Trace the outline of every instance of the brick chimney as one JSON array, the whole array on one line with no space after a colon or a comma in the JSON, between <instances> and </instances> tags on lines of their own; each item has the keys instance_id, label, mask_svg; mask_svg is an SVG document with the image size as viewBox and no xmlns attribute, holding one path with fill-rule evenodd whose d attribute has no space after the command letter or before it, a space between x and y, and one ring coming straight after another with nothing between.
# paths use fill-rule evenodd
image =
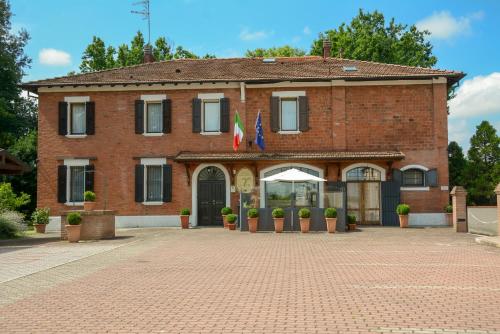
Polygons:
<instances>
[{"instance_id":1,"label":"brick chimney","mask_svg":"<svg viewBox=\"0 0 500 334\"><path fill-rule=\"evenodd\" d=\"M325 59L330 57L331 49L331 43L329 39L328 38L324 38L323 41L323 58L325 58Z\"/></svg>"},{"instance_id":2,"label":"brick chimney","mask_svg":"<svg viewBox=\"0 0 500 334\"><path fill-rule=\"evenodd\" d=\"M152 51L152 49L151 45L147 44L144 46L144 50L143 63L150 63L155 61L154 58Z\"/></svg>"}]
</instances>

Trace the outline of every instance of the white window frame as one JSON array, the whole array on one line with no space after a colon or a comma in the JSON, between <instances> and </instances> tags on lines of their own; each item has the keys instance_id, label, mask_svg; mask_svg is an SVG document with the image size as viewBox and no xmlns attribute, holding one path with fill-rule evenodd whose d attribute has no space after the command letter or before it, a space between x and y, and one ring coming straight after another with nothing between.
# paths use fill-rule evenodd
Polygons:
<instances>
[{"instance_id":1,"label":"white window frame","mask_svg":"<svg viewBox=\"0 0 500 334\"><path fill-rule=\"evenodd\" d=\"M201 130L200 134L203 135L221 135L222 133L220 130L220 116L221 118L220 111L220 100L224 97L224 93L200 93L197 98L201 100ZM205 116L204 103L206 102L218 102L219 106L219 130L217 131L205 131Z\"/></svg>"},{"instance_id":2,"label":"white window frame","mask_svg":"<svg viewBox=\"0 0 500 334\"><path fill-rule=\"evenodd\" d=\"M71 125L71 118L72 120L71 110L72 104L81 104L81 103L85 104L85 132L87 131L86 116L86 103L90 101L90 97L88 96L67 96L69 97L64 97L64 100L67 104L67 131L65 136L68 138L86 138L88 134L72 134L71 131L72 126Z\"/></svg>"},{"instance_id":3,"label":"white window frame","mask_svg":"<svg viewBox=\"0 0 500 334\"><path fill-rule=\"evenodd\" d=\"M148 114L147 110L148 111L147 107L148 103L158 103L162 104L163 100L167 99L167 95L165 94L157 94L153 95L141 95L141 100L144 101L143 120L143 125L144 129L143 134L145 136L151 136L153 137L158 136L162 136L164 135L163 131L161 132L148 132L147 122ZM162 124L163 122L163 112L162 114Z\"/></svg>"},{"instance_id":4,"label":"white window frame","mask_svg":"<svg viewBox=\"0 0 500 334\"><path fill-rule=\"evenodd\" d=\"M426 172L430 169L422 165L414 164L410 164L412 165L407 165L399 169L402 173L401 178L402 185L403 184L404 178L404 171L412 169L417 169L422 171L424 175L423 174L424 180L424 186L404 186L400 187L401 191L429 191L430 187L425 185L425 180Z\"/></svg>"},{"instance_id":5,"label":"white window frame","mask_svg":"<svg viewBox=\"0 0 500 334\"><path fill-rule=\"evenodd\" d=\"M90 164L90 160L88 159L64 159L64 164L67 168L66 173L66 201L65 205L70 206L82 206L84 202L71 202L70 200L71 172L71 167L84 167ZM85 178L85 172L84 174L84 185L86 181Z\"/></svg>"},{"instance_id":6,"label":"white window frame","mask_svg":"<svg viewBox=\"0 0 500 334\"><path fill-rule=\"evenodd\" d=\"M299 97L306 96L306 91L276 91L272 93L272 96L280 98L279 105L279 129L278 134L301 134L300 128L299 105ZM296 99L297 126L297 130L281 130L282 122L282 99Z\"/></svg>"},{"instance_id":7,"label":"white window frame","mask_svg":"<svg viewBox=\"0 0 500 334\"><path fill-rule=\"evenodd\" d=\"M147 198L147 166L159 166L161 167L166 164L166 158L141 158L141 165L144 165L144 170L143 189L144 199L142 203L144 205L162 205L165 203L162 201L148 201ZM163 199L163 170L162 168L161 181L161 195Z\"/></svg>"}]
</instances>

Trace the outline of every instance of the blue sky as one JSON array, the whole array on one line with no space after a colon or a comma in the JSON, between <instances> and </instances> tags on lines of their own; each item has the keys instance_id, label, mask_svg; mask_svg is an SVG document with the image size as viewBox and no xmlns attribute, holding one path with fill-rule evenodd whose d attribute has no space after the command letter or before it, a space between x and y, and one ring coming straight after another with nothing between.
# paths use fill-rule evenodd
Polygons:
<instances>
[{"instance_id":1,"label":"blue sky","mask_svg":"<svg viewBox=\"0 0 500 334\"><path fill-rule=\"evenodd\" d=\"M236 0L151 0L152 21L151 26L151 40L163 35L176 46L181 45L198 54L212 53L220 57L241 57L247 49L276 46L287 44L309 50L312 41L319 32L339 26L343 22L348 22L356 15L359 8L371 11L376 9L384 13L386 18L395 17L397 22L412 24L433 31L431 41L434 46L434 53L438 58L437 68L459 70L467 73L456 98L450 105L450 140L457 140L463 147L468 147L468 140L481 120L489 120L499 131L500 125L500 45L498 37L500 30L500 1L372 1L254 0L250 1ZM24 27L30 33L31 39L26 50L34 61L24 80L31 80L64 75L70 71L78 69L82 52L95 34L107 43L116 46L130 41L137 30L146 31L146 22L129 11L139 8L132 5L137 0L11 0L13 31Z\"/></svg>"}]
</instances>

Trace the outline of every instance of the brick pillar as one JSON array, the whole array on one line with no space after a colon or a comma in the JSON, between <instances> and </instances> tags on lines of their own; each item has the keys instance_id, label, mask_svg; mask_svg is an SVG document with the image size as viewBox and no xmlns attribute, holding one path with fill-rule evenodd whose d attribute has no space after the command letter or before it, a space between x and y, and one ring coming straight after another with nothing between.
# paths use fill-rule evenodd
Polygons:
<instances>
[{"instance_id":1,"label":"brick pillar","mask_svg":"<svg viewBox=\"0 0 500 334\"><path fill-rule=\"evenodd\" d=\"M497 236L500 236L500 182L495 189L495 192L497 196L497 222L498 220L497 227Z\"/></svg>"},{"instance_id":2,"label":"brick pillar","mask_svg":"<svg viewBox=\"0 0 500 334\"><path fill-rule=\"evenodd\" d=\"M456 232L468 232L467 221L467 215L466 198L467 192L463 187L459 186L455 186L452 190L450 194L452 196L453 216L453 225Z\"/></svg>"}]
</instances>

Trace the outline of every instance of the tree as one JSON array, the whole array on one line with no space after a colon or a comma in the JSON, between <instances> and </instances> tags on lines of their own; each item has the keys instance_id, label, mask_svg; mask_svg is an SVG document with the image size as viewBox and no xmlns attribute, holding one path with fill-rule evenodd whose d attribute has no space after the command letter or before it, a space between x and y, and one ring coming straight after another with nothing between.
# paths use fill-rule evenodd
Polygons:
<instances>
[{"instance_id":1,"label":"tree","mask_svg":"<svg viewBox=\"0 0 500 334\"><path fill-rule=\"evenodd\" d=\"M92 43L88 45L84 52L82 56L82 62L80 66L80 71L84 73L94 71L106 69L107 65L106 48L103 40L98 37L94 36L93 37Z\"/></svg>"},{"instance_id":2,"label":"tree","mask_svg":"<svg viewBox=\"0 0 500 334\"><path fill-rule=\"evenodd\" d=\"M303 50L298 48L294 48L288 45L278 47L273 47L266 49L262 48L258 48L253 50L247 50L245 54L246 57L300 57L305 56L306 52Z\"/></svg>"},{"instance_id":3,"label":"tree","mask_svg":"<svg viewBox=\"0 0 500 334\"><path fill-rule=\"evenodd\" d=\"M200 58L193 53L188 50L184 49L182 46L178 46L176 49L176 51L173 56L173 59L197 59Z\"/></svg>"},{"instance_id":4,"label":"tree","mask_svg":"<svg viewBox=\"0 0 500 334\"><path fill-rule=\"evenodd\" d=\"M171 47L164 37L161 37L156 40L155 45L153 52L154 59L157 61L170 60L173 56L171 52Z\"/></svg>"},{"instance_id":5,"label":"tree","mask_svg":"<svg viewBox=\"0 0 500 334\"><path fill-rule=\"evenodd\" d=\"M453 141L448 144L448 151L449 177L449 186L451 190L455 186L465 186L464 174L467 163L462 149L457 142Z\"/></svg>"},{"instance_id":6,"label":"tree","mask_svg":"<svg viewBox=\"0 0 500 334\"><path fill-rule=\"evenodd\" d=\"M349 25L343 23L337 28L320 33L318 39L314 40L311 49L310 55L323 55L323 39L328 38L332 43L331 56L337 57L339 56L351 59L413 66L430 67L436 64L437 59L432 53L432 45L424 39L430 34L426 31L419 31L414 24L410 26L398 23L392 18L387 25L383 14L377 11L371 13L360 10L358 14Z\"/></svg>"},{"instance_id":7,"label":"tree","mask_svg":"<svg viewBox=\"0 0 500 334\"><path fill-rule=\"evenodd\" d=\"M478 204L495 204L496 198L494 191L495 187L500 181L500 137L497 135L496 130L488 121L483 121L480 125L476 127L476 131L470 141L471 146L468 152L468 165L466 169L466 176L468 196L471 203Z\"/></svg>"}]
</instances>

